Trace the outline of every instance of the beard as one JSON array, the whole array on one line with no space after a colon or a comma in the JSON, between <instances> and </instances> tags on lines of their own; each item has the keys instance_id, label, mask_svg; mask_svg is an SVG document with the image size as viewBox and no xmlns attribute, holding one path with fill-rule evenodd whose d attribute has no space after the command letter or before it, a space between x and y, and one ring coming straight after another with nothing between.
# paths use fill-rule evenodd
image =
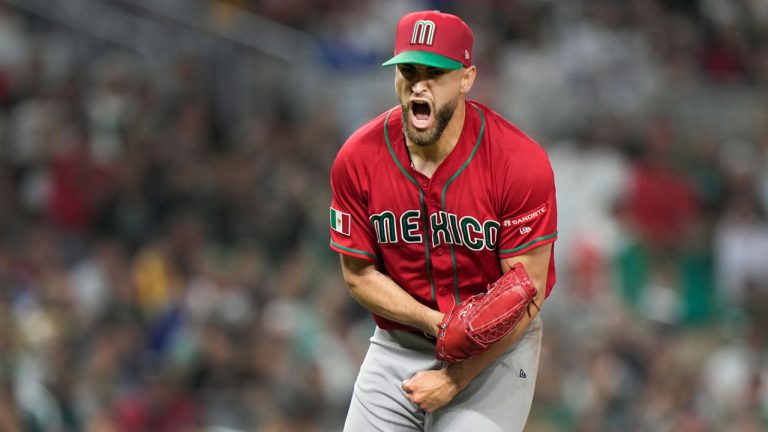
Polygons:
<instances>
[{"instance_id":1,"label":"beard","mask_svg":"<svg viewBox=\"0 0 768 432\"><path fill-rule=\"evenodd\" d=\"M424 147L429 146L435 143L439 140L453 115L457 107L459 98L456 98L446 104L434 113L435 119L433 126L425 130L417 130L408 120L410 112L410 105L408 104L402 106L403 115L402 119L403 131L410 142L416 145Z\"/></svg>"}]
</instances>

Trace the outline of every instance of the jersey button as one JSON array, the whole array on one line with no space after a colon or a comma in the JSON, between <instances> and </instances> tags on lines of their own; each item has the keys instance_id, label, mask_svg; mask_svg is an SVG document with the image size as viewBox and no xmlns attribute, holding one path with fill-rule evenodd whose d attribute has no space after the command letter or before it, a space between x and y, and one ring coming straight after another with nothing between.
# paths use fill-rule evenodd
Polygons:
<instances>
[{"instance_id":1,"label":"jersey button","mask_svg":"<svg viewBox=\"0 0 768 432\"><path fill-rule=\"evenodd\" d=\"M424 188L428 188L429 184L428 182L424 181L423 183L422 181L422 185Z\"/></svg>"},{"instance_id":2,"label":"jersey button","mask_svg":"<svg viewBox=\"0 0 768 432\"><path fill-rule=\"evenodd\" d=\"M435 253L437 254L435 255L442 256L444 252L443 253L443 249L437 249Z\"/></svg>"},{"instance_id":3,"label":"jersey button","mask_svg":"<svg viewBox=\"0 0 768 432\"><path fill-rule=\"evenodd\" d=\"M447 293L447 289L443 287L441 287L438 289L438 293L441 295L446 295Z\"/></svg>"}]
</instances>

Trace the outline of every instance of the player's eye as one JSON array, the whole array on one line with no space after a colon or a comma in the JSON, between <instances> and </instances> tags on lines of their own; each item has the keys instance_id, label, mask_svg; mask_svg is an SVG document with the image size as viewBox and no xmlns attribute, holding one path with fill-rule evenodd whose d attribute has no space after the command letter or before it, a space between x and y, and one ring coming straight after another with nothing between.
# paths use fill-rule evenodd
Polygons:
<instances>
[{"instance_id":1,"label":"player's eye","mask_svg":"<svg viewBox=\"0 0 768 432\"><path fill-rule=\"evenodd\" d=\"M410 65L404 65L400 64L402 65L398 65L399 70L405 79L410 80L414 78L416 74L416 69L414 66Z\"/></svg>"},{"instance_id":2,"label":"player's eye","mask_svg":"<svg viewBox=\"0 0 768 432\"><path fill-rule=\"evenodd\" d=\"M436 78L446 73L446 70L444 69L430 67L430 68L427 69L427 76L430 78Z\"/></svg>"}]
</instances>

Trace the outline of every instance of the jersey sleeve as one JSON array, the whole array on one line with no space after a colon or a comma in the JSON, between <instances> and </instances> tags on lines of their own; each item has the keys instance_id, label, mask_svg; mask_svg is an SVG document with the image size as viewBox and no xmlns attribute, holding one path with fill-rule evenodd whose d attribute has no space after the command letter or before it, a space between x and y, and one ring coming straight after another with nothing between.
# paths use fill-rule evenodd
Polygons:
<instances>
[{"instance_id":1,"label":"jersey sleeve","mask_svg":"<svg viewBox=\"0 0 768 432\"><path fill-rule=\"evenodd\" d=\"M370 261L378 261L380 254L371 223L369 222L367 214L367 194L365 190L367 183L364 173L354 167L348 157L349 153L343 147L333 164L331 172L331 182L332 200L329 213L330 213L329 223L331 239L330 248L342 254Z\"/></svg>"},{"instance_id":2,"label":"jersey sleeve","mask_svg":"<svg viewBox=\"0 0 768 432\"><path fill-rule=\"evenodd\" d=\"M549 160L544 150L536 146L536 151L529 157L522 159L506 170L508 174L504 179L501 194L501 212L498 253L500 258L506 258L522 254L534 248L553 242L557 239L557 213L554 177Z\"/></svg>"}]
</instances>

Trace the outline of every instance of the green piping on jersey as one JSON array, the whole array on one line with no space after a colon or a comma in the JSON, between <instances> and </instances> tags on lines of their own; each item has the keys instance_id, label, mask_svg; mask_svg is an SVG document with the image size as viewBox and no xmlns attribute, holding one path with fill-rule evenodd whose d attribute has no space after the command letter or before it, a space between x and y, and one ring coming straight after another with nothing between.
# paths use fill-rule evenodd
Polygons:
<instances>
[{"instance_id":1,"label":"green piping on jersey","mask_svg":"<svg viewBox=\"0 0 768 432\"><path fill-rule=\"evenodd\" d=\"M367 256L375 260L378 260L378 257L374 254L367 252L350 248L341 245L332 240L331 239L331 244L336 247L340 249L348 252L357 254Z\"/></svg>"},{"instance_id":2,"label":"green piping on jersey","mask_svg":"<svg viewBox=\"0 0 768 432\"><path fill-rule=\"evenodd\" d=\"M422 215L423 229L426 260L426 267L428 280L430 284L432 299L436 301L434 280L432 275L431 254L429 243L428 226L428 218L426 206L426 202L424 198L424 193L418 183L404 168L397 158L389 140L387 127L388 121L393 111L390 111L385 118L384 127L384 136L386 144L393 159L400 170L406 177L410 181L416 186L419 192L419 197Z\"/></svg>"},{"instance_id":3,"label":"green piping on jersey","mask_svg":"<svg viewBox=\"0 0 768 432\"><path fill-rule=\"evenodd\" d=\"M557 230L555 233L545 236L537 238L529 242L515 248L507 250L500 250L499 253L504 254L513 253L520 250L527 248L531 245L543 240L547 240L552 238L558 235Z\"/></svg>"},{"instance_id":4,"label":"green piping on jersey","mask_svg":"<svg viewBox=\"0 0 768 432\"><path fill-rule=\"evenodd\" d=\"M485 123L485 119L481 110L473 104L470 105L477 110L481 120L481 124L477 139L473 149L468 158L465 162L457 171L446 183L442 192L442 210L447 212L445 204L447 188L461 173L466 168L473 158L479 146L484 133ZM458 271L453 243L450 243L450 249L453 271L455 302L456 304L460 303Z\"/></svg>"}]
</instances>

